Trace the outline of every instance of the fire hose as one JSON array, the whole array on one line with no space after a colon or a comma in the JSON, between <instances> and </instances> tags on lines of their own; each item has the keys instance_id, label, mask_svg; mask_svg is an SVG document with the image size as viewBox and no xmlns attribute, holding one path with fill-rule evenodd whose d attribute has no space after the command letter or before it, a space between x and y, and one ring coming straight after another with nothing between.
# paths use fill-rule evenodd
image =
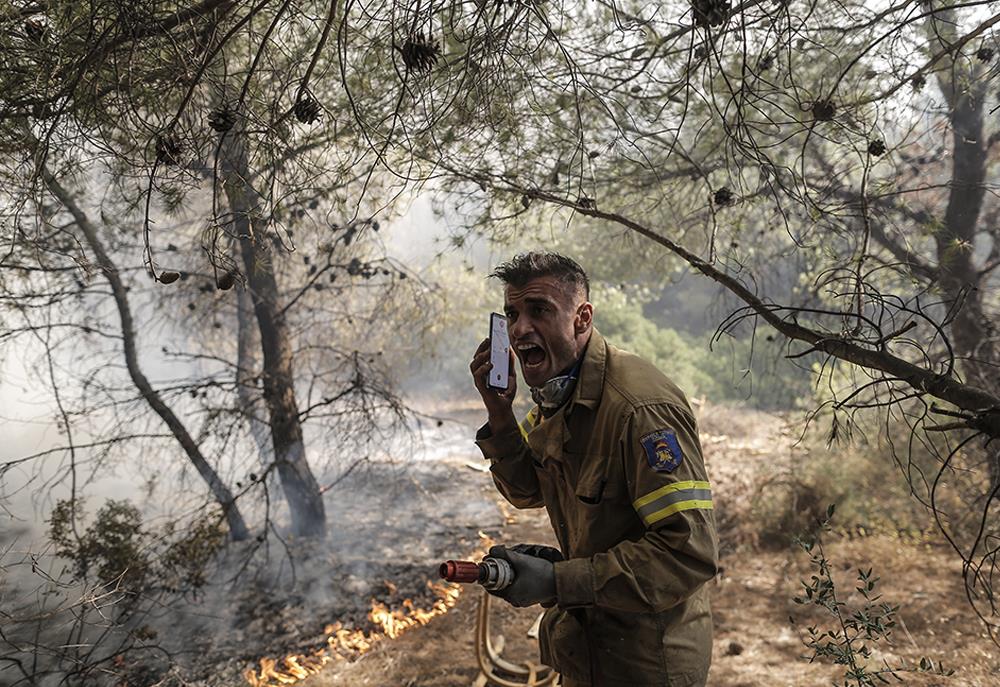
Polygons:
<instances>
[{"instance_id":1,"label":"fire hose","mask_svg":"<svg viewBox=\"0 0 1000 687\"><path fill-rule=\"evenodd\" d=\"M551 668L530 662L519 664L502 658L503 636L499 636L495 646L491 636L489 615L490 595L484 592L479 604L476 625L476 653L481 672L472 687L485 687L492 684L501 687L551 687L559 677ZM514 582L514 570L508 561L487 556L481 563L449 560L439 566L439 576L449 582L478 583L486 590L495 591L505 588Z\"/></svg>"},{"instance_id":2,"label":"fire hose","mask_svg":"<svg viewBox=\"0 0 1000 687\"><path fill-rule=\"evenodd\" d=\"M514 570L508 561L491 557L485 557L481 563L449 560L439 565L439 573L440 577L450 582L467 583L478 583L486 589L493 591L502 590L514 582Z\"/></svg>"}]
</instances>

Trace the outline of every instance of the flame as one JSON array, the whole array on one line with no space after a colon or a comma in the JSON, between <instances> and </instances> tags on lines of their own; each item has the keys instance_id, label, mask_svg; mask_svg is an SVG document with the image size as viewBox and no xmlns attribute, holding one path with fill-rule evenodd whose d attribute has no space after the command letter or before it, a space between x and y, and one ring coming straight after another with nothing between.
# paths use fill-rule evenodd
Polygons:
<instances>
[{"instance_id":1,"label":"flame","mask_svg":"<svg viewBox=\"0 0 1000 687\"><path fill-rule=\"evenodd\" d=\"M417 608L411 599L405 599L402 603L402 608L392 609L375 599L371 599L371 609L367 617L378 629L367 633L363 630L345 628L339 621L324 628L327 646L318 649L311 654L291 654L279 660L268 658L260 658L260 670L248 669L243 675L247 683L253 687L269 687L293 684L319 671L329 662L349 660L365 653L384 638L394 639L413 627L426 624L434 617L444 614L457 603L462 590L461 585L450 583L435 583L428 580L427 587L438 597L429 610ZM387 587L393 590L394 586L387 581Z\"/></svg>"},{"instance_id":2,"label":"flame","mask_svg":"<svg viewBox=\"0 0 1000 687\"><path fill-rule=\"evenodd\" d=\"M415 608L411 599L407 598L402 603L403 609L391 610L373 598L369 619L377 626L381 627L382 633L391 639L396 638L412 627L425 624L435 617L444 613L456 603L461 591L460 585L454 584L436 584L428 581L427 586L439 597L434 603L431 609L426 610Z\"/></svg>"},{"instance_id":3,"label":"flame","mask_svg":"<svg viewBox=\"0 0 1000 687\"><path fill-rule=\"evenodd\" d=\"M279 668L279 661L269 658L260 658L260 670L259 674L253 669L247 670L244 674L245 679L252 685L285 685L294 683L319 671L324 665L332 660L325 650L319 649L311 655L292 654L281 659Z\"/></svg>"}]
</instances>

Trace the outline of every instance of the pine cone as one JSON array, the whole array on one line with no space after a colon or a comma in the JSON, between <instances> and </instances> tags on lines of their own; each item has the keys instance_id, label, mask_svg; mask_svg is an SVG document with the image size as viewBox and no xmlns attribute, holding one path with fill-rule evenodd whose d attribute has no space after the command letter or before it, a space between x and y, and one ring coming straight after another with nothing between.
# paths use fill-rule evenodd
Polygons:
<instances>
[{"instance_id":1,"label":"pine cone","mask_svg":"<svg viewBox=\"0 0 1000 687\"><path fill-rule=\"evenodd\" d=\"M51 118L55 113L55 111L49 103L45 102L37 102L33 104L32 103L31 112L32 117L43 120Z\"/></svg>"},{"instance_id":2,"label":"pine cone","mask_svg":"<svg viewBox=\"0 0 1000 687\"><path fill-rule=\"evenodd\" d=\"M692 0L691 4L693 12L695 25L702 27L717 26L725 23L730 14L730 2L727 0Z\"/></svg>"},{"instance_id":3,"label":"pine cone","mask_svg":"<svg viewBox=\"0 0 1000 687\"><path fill-rule=\"evenodd\" d=\"M47 42L49 35L49 30L45 23L40 18L29 18L24 23L24 30L29 40L38 43L42 43Z\"/></svg>"},{"instance_id":4,"label":"pine cone","mask_svg":"<svg viewBox=\"0 0 1000 687\"><path fill-rule=\"evenodd\" d=\"M234 111L225 106L211 111L208 117L209 126L215 131L221 133L225 133L232 129L236 122L236 115Z\"/></svg>"},{"instance_id":5,"label":"pine cone","mask_svg":"<svg viewBox=\"0 0 1000 687\"><path fill-rule=\"evenodd\" d=\"M426 72L431 70L436 64L442 53L439 43L431 39L430 35L425 36L422 32L418 32L408 37L399 49L406 69L410 71Z\"/></svg>"},{"instance_id":6,"label":"pine cone","mask_svg":"<svg viewBox=\"0 0 1000 687\"><path fill-rule=\"evenodd\" d=\"M825 100L819 100L814 103L811 109L814 118L818 121L829 121L833 119L836 113L836 105L832 101L823 99Z\"/></svg>"},{"instance_id":7,"label":"pine cone","mask_svg":"<svg viewBox=\"0 0 1000 687\"><path fill-rule=\"evenodd\" d=\"M156 145L156 158L160 163L168 166L178 164L182 148L178 140L171 134L157 136Z\"/></svg>"},{"instance_id":8,"label":"pine cone","mask_svg":"<svg viewBox=\"0 0 1000 687\"><path fill-rule=\"evenodd\" d=\"M300 123L311 124L319 118L321 112L321 108L318 102L307 93L301 94L294 107L293 113Z\"/></svg>"},{"instance_id":9,"label":"pine cone","mask_svg":"<svg viewBox=\"0 0 1000 687\"><path fill-rule=\"evenodd\" d=\"M885 154L886 148L884 141L881 139L874 139L869 142L867 150L869 155L873 157L879 157Z\"/></svg>"},{"instance_id":10,"label":"pine cone","mask_svg":"<svg viewBox=\"0 0 1000 687\"><path fill-rule=\"evenodd\" d=\"M980 61L989 63L993 58L995 53L993 49L989 47L982 47L977 51L976 56Z\"/></svg>"},{"instance_id":11,"label":"pine cone","mask_svg":"<svg viewBox=\"0 0 1000 687\"><path fill-rule=\"evenodd\" d=\"M229 290L234 286L238 272L234 269L230 269L217 277L216 287L220 290Z\"/></svg>"},{"instance_id":12,"label":"pine cone","mask_svg":"<svg viewBox=\"0 0 1000 687\"><path fill-rule=\"evenodd\" d=\"M735 198L731 190L726 187L724 187L715 191L713 195L713 202L718 207L725 207L731 205L735 202Z\"/></svg>"}]
</instances>

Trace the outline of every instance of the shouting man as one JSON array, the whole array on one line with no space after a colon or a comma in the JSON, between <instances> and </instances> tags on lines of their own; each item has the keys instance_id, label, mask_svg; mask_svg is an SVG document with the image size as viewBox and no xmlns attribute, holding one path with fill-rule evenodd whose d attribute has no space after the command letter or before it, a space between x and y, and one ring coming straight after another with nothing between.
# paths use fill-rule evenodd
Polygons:
<instances>
[{"instance_id":1,"label":"shouting man","mask_svg":"<svg viewBox=\"0 0 1000 687\"><path fill-rule=\"evenodd\" d=\"M561 550L535 545L495 546L489 554L512 563L516 581L497 594L515 606L548 606L540 629L541 660L561 673L563 685L605 687L682 687L706 684L712 649L712 626L706 582L717 573L717 543L711 495L693 413L681 390L649 362L609 345L594 327L588 278L577 262L555 253L527 253L499 266L492 274L505 284L504 300L511 346L536 405L519 425L511 409L516 390L513 359L507 391L488 389L489 341L480 344L470 367L489 416L477 434L477 443L490 462L493 479L505 498L518 508L546 507Z\"/></svg>"}]
</instances>

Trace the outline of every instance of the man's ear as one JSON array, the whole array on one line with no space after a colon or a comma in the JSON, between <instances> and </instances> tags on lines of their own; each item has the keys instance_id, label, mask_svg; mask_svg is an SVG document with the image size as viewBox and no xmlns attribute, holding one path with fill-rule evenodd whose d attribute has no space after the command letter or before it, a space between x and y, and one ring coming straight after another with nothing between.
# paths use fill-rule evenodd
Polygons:
<instances>
[{"instance_id":1,"label":"man's ear","mask_svg":"<svg viewBox=\"0 0 1000 687\"><path fill-rule=\"evenodd\" d=\"M575 334L578 336L588 331L592 325L593 319L593 305L589 302L585 302L578 307L574 323Z\"/></svg>"}]
</instances>

